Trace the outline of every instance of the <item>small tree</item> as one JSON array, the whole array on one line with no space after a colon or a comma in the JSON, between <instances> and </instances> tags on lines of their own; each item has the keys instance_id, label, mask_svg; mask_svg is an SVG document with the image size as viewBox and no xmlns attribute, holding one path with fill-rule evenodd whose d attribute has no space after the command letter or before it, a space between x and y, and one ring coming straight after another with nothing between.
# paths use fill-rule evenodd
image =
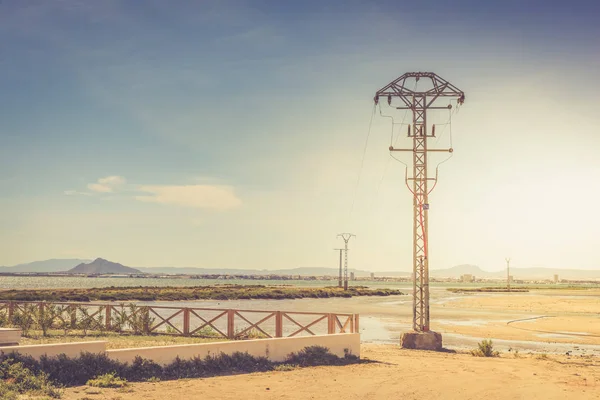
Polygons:
<instances>
[{"instance_id":1,"label":"small tree","mask_svg":"<svg viewBox=\"0 0 600 400\"><path fill-rule=\"evenodd\" d=\"M43 302L36 310L36 318L38 327L42 330L42 335L47 336L49 331L52 327L58 315L58 308L54 305Z\"/></svg>"},{"instance_id":2,"label":"small tree","mask_svg":"<svg viewBox=\"0 0 600 400\"><path fill-rule=\"evenodd\" d=\"M129 321L133 331L134 335L147 335L151 333L151 328L155 320L156 319L150 316L150 309L146 306L138 307L135 303L131 303L129 307L130 307L130 317Z\"/></svg>"},{"instance_id":3,"label":"small tree","mask_svg":"<svg viewBox=\"0 0 600 400\"><path fill-rule=\"evenodd\" d=\"M112 327L115 332L122 333L126 326L128 322L128 317L127 312L125 307L125 303L120 303L120 309L114 308L113 321L112 319L113 325Z\"/></svg>"},{"instance_id":4,"label":"small tree","mask_svg":"<svg viewBox=\"0 0 600 400\"><path fill-rule=\"evenodd\" d=\"M29 333L35 322L34 317L36 310L36 306L31 304L24 304L22 308L14 312L11 319L10 324L21 329L23 336L28 336Z\"/></svg>"}]
</instances>

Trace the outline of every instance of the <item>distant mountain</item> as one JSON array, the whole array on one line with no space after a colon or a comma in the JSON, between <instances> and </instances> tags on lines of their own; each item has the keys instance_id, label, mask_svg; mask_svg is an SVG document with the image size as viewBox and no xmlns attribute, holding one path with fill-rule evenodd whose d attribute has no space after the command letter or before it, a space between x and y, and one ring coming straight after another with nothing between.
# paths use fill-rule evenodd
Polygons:
<instances>
[{"instance_id":1,"label":"distant mountain","mask_svg":"<svg viewBox=\"0 0 600 400\"><path fill-rule=\"evenodd\" d=\"M45 273L66 271L81 263L89 262L91 260L79 259L49 259L51 260L37 261L29 263L21 264L9 267L0 267L0 273L28 273L26 272Z\"/></svg>"},{"instance_id":2,"label":"distant mountain","mask_svg":"<svg viewBox=\"0 0 600 400\"><path fill-rule=\"evenodd\" d=\"M139 274L143 273L140 270L129 267L123 266L122 264L111 262L101 258L97 258L97 259L90 263L82 263L67 271L68 273L77 274Z\"/></svg>"},{"instance_id":3,"label":"distant mountain","mask_svg":"<svg viewBox=\"0 0 600 400\"><path fill-rule=\"evenodd\" d=\"M166 267L144 268L131 268L99 258L90 263L90 260L74 259L54 259L21 264L10 267L0 267L0 273L49 273L60 272L81 273L112 273L135 274L144 273L155 274L208 275L272 275L337 276L338 268L305 267L299 268L270 270L260 269L189 268ZM600 279L600 270L586 270L543 268L511 268L511 275L516 279L552 279L554 274L559 275L559 279L583 280L588 279ZM445 269L430 270L430 276L436 278L458 278L464 274L472 274L477 278L502 279L506 278L506 270L494 271L486 271L475 265L464 264ZM412 274L408 270L384 271L375 271L375 277L407 277ZM354 272L357 277L368 277L372 271L352 269L348 272Z\"/></svg>"},{"instance_id":4,"label":"distant mountain","mask_svg":"<svg viewBox=\"0 0 600 400\"><path fill-rule=\"evenodd\" d=\"M195 275L284 275L320 276L330 275L335 277L339 273L339 269L335 268L307 267L287 269L269 270L247 269L225 269L221 268L215 269L187 267L189 268L165 267L156 267L154 268L139 268L140 271L151 274L172 274ZM371 272L361 270L349 269L349 272L353 272L358 276L369 276Z\"/></svg>"}]
</instances>

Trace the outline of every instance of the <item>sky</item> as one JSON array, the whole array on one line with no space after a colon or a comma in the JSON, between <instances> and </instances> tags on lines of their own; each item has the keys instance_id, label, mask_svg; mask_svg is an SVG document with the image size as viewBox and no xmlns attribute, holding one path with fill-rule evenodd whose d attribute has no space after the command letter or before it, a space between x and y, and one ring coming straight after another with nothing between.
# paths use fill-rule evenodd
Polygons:
<instances>
[{"instance_id":1,"label":"sky","mask_svg":"<svg viewBox=\"0 0 600 400\"><path fill-rule=\"evenodd\" d=\"M600 237L600 113L600 3L589 1L551 2L545 1L315 1L293 2L271 1L31 1L3 0L0 7L0 266L54 258L103 258L134 267L183 267L272 269L306 267L337 267L341 231L357 234L350 242L349 267L377 271L409 271L412 266L412 198L404 183L404 166L388 155L391 133L403 140L403 112L386 106L374 109L374 92L405 72L433 71L465 92L465 104L449 118L445 111L432 116L441 134L436 145L454 147L453 157L439 167L439 182L430 196L429 227L430 268L439 269L471 263L488 270L501 270L509 256L513 267L600 269L600 253L595 248ZM433 166L443 160L432 156Z\"/></svg>"}]
</instances>

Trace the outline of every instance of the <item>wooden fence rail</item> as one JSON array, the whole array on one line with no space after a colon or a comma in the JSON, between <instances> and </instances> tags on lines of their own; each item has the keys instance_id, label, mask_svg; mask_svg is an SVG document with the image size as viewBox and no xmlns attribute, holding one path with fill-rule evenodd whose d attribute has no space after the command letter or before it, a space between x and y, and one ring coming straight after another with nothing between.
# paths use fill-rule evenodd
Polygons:
<instances>
[{"instance_id":1,"label":"wooden fence rail","mask_svg":"<svg viewBox=\"0 0 600 400\"><path fill-rule=\"evenodd\" d=\"M123 304L78 303L70 302L40 302L0 301L0 314L8 323L29 316L36 325L44 323L54 329L129 332L137 334L167 334L181 336L224 338L230 339L287 337L359 332L359 315L355 314L225 309L139 305L135 303Z\"/></svg>"}]
</instances>

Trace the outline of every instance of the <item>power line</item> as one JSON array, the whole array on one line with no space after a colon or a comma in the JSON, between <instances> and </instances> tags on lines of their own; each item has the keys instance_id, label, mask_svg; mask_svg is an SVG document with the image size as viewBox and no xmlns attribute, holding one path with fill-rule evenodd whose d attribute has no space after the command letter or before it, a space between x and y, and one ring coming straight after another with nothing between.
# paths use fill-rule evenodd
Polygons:
<instances>
[{"instance_id":1,"label":"power line","mask_svg":"<svg viewBox=\"0 0 600 400\"><path fill-rule=\"evenodd\" d=\"M365 158L372 126L373 118L375 113L376 105L374 105L371 115L368 128L367 135L364 146L362 155L360 168L355 187L353 197L349 214L349 220L352 216L352 215L357 195L357 192L361 177Z\"/></svg>"}]
</instances>

